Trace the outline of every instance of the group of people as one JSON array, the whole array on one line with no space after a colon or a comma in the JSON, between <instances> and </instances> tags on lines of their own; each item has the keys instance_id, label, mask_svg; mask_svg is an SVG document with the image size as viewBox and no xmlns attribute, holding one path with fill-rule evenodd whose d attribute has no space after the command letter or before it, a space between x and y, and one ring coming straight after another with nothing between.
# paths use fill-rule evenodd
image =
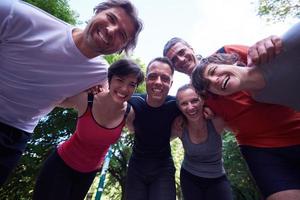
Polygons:
<instances>
[{"instance_id":1,"label":"group of people","mask_svg":"<svg viewBox=\"0 0 300 200\"><path fill-rule=\"evenodd\" d=\"M183 195L186 200L200 199L207 200L219 199L232 200L233 196L222 161L222 134L225 128L231 130L235 135L244 158L264 198L268 200L293 200L300 199L300 161L298 157L300 150L300 101L298 93L298 83L297 68L300 64L299 50L300 46L300 24L296 24L282 37L272 36L262 40L250 47L239 45L225 45L210 56L203 58L195 53L192 47L184 40L176 37L169 40L163 48L163 57L158 57L149 62L144 76L140 66L130 59L122 59L109 66L102 56L114 53L128 52L135 48L138 36L143 26L134 6L127 0L108 0L97 5L94 10L95 14L83 31L63 22L31 5L19 0L1 0L0 5L0 106L0 186L4 183L17 164L35 127L40 119L46 115L56 106L75 109L78 114L77 128L71 137L59 145L44 163L36 182L33 199L83 199L87 192L97 172L101 167L109 146L117 141L125 125L134 135L134 143L131 157L128 164L125 199L130 200L176 200L175 177L175 169L171 153L170 140L177 137L183 142L184 156L180 173L180 182ZM175 97L168 95L173 82L173 75L175 70L191 76L191 83L179 88ZM146 94L134 94L135 88L145 80L146 86ZM96 94L91 94L86 90L97 85L101 85L101 91ZM213 112L207 117L206 112Z\"/></svg>"}]
</instances>

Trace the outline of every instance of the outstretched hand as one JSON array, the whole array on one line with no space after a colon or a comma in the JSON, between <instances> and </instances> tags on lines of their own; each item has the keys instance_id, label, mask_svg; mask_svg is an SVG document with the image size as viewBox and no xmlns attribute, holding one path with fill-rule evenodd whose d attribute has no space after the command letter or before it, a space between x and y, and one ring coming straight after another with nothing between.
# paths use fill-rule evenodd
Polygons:
<instances>
[{"instance_id":1,"label":"outstretched hand","mask_svg":"<svg viewBox=\"0 0 300 200\"><path fill-rule=\"evenodd\" d=\"M272 35L264 39L259 41L249 48L248 52L247 59L248 66L259 65L264 63L268 63L270 60L274 59L274 57L280 53L282 49L282 41L280 37Z\"/></svg>"}]
</instances>

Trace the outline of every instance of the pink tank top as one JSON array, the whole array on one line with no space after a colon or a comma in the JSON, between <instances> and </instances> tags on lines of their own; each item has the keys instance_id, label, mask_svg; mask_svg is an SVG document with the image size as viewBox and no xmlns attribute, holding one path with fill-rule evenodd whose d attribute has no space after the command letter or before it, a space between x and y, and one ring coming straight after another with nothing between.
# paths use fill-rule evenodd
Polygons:
<instances>
[{"instance_id":1,"label":"pink tank top","mask_svg":"<svg viewBox=\"0 0 300 200\"><path fill-rule=\"evenodd\" d=\"M87 111L80 117L78 119L76 130L74 134L68 140L61 144L58 148L58 153L67 165L76 170L80 172L91 172L99 169L111 144L115 143L119 138L121 134L123 128L125 124L125 120L126 116L130 109L128 106L123 120L117 127L109 129L102 126L98 124L95 120L92 115L91 109L92 107L88 105Z\"/></svg>"}]
</instances>

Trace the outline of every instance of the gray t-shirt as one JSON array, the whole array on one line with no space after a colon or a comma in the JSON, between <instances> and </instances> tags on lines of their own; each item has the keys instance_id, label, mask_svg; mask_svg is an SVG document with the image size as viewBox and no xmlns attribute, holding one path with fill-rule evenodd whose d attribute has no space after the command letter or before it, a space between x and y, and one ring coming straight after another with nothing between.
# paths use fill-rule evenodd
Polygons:
<instances>
[{"instance_id":1,"label":"gray t-shirt","mask_svg":"<svg viewBox=\"0 0 300 200\"><path fill-rule=\"evenodd\" d=\"M292 108L296 110L296 111L300 111L300 23L297 23L291 28L282 36L283 44L283 51L274 59L268 63L257 67L261 68L266 82L266 87L253 96L254 99L261 102L268 103L284 105Z\"/></svg>"},{"instance_id":2,"label":"gray t-shirt","mask_svg":"<svg viewBox=\"0 0 300 200\"><path fill-rule=\"evenodd\" d=\"M222 155L222 139L220 135L216 131L212 122L209 119L207 124L208 136L205 142L197 144L193 143L190 139L189 134L187 129L184 130L181 140L185 151L184 158L182 165L183 168L192 174L196 176L207 178L216 178L221 176L225 174L225 171L223 166Z\"/></svg>"}]
</instances>

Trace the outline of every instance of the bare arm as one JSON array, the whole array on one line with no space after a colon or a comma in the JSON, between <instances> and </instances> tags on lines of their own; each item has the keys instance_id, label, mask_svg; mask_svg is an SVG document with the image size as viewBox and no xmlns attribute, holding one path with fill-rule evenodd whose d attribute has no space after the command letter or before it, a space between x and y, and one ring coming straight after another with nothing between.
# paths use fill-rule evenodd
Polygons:
<instances>
[{"instance_id":1,"label":"bare arm","mask_svg":"<svg viewBox=\"0 0 300 200\"><path fill-rule=\"evenodd\" d=\"M178 137L181 138L183 130L184 122L183 118L180 114L180 116L176 117L173 122L172 124L171 131L171 136L170 140L172 140Z\"/></svg>"},{"instance_id":2,"label":"bare arm","mask_svg":"<svg viewBox=\"0 0 300 200\"><path fill-rule=\"evenodd\" d=\"M226 130L224 129L228 129L226 126L226 124L224 120L220 117L217 116L213 118L212 121L216 131L217 131L217 133L221 134Z\"/></svg>"},{"instance_id":3,"label":"bare arm","mask_svg":"<svg viewBox=\"0 0 300 200\"><path fill-rule=\"evenodd\" d=\"M81 116L85 111L87 107L87 92L83 92L81 93L80 93L71 97L65 99L64 101L57 105L58 107L67 108L72 108L78 111L78 116Z\"/></svg>"}]
</instances>

